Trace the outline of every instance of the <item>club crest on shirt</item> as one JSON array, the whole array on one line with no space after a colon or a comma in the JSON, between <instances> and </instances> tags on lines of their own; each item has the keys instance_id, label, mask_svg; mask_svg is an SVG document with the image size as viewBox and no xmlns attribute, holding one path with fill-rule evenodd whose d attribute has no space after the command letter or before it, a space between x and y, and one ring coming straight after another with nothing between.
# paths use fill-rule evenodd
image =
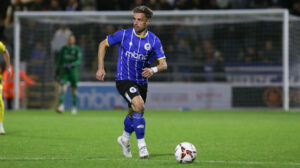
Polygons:
<instances>
[{"instance_id":1,"label":"club crest on shirt","mask_svg":"<svg viewBox=\"0 0 300 168\"><path fill-rule=\"evenodd\" d=\"M135 93L137 91L135 87L132 87L128 90L132 93Z\"/></svg>"},{"instance_id":2,"label":"club crest on shirt","mask_svg":"<svg viewBox=\"0 0 300 168\"><path fill-rule=\"evenodd\" d=\"M146 51L147 49L147 51L150 50L151 46L150 43L145 43L144 47Z\"/></svg>"}]
</instances>

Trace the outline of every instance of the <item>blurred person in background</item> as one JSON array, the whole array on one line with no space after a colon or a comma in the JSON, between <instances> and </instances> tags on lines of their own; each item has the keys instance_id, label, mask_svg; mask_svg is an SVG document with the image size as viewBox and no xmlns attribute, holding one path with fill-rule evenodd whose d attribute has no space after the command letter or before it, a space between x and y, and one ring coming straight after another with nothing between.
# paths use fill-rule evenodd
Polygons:
<instances>
[{"instance_id":1,"label":"blurred person in background","mask_svg":"<svg viewBox=\"0 0 300 168\"><path fill-rule=\"evenodd\" d=\"M218 82L226 82L225 69L224 61L224 57L223 57L221 52L220 51L216 51L214 54L213 68L214 78L213 76L213 81Z\"/></svg>"},{"instance_id":2,"label":"blurred person in background","mask_svg":"<svg viewBox=\"0 0 300 168\"><path fill-rule=\"evenodd\" d=\"M204 57L205 63L212 63L214 56L214 54L216 50L214 46L213 45L211 40L205 40L203 44L204 45L203 48Z\"/></svg>"},{"instance_id":3,"label":"blurred person in background","mask_svg":"<svg viewBox=\"0 0 300 168\"><path fill-rule=\"evenodd\" d=\"M27 11L28 9L28 7L24 4L20 1L22 0L14 0L14 4L13 2L12 4L8 6L6 14L5 22L5 26L7 27L13 23L14 16L14 12L19 11Z\"/></svg>"},{"instance_id":4,"label":"blurred person in background","mask_svg":"<svg viewBox=\"0 0 300 168\"><path fill-rule=\"evenodd\" d=\"M50 5L49 10L52 11L62 11L62 9L60 4L58 0L51 0L50 3Z\"/></svg>"},{"instance_id":5,"label":"blurred person in background","mask_svg":"<svg viewBox=\"0 0 300 168\"><path fill-rule=\"evenodd\" d=\"M70 82L71 87L72 91L72 108L71 110L72 114L77 114L77 85L79 78L78 73L78 69L81 63L81 59L82 55L81 49L75 44L76 40L74 35L70 35L68 39L68 43L67 45L62 47L58 58L56 61L56 74L59 78L61 87L60 92L59 107L55 110L59 113L63 113L65 108L64 107L65 92L66 92L68 82Z\"/></svg>"},{"instance_id":6,"label":"blurred person in background","mask_svg":"<svg viewBox=\"0 0 300 168\"><path fill-rule=\"evenodd\" d=\"M156 73L167 69L166 59L160 39L147 29L150 23L153 13L151 9L145 6L139 6L133 9L134 14L133 19L133 28L119 30L112 35L108 35L99 45L98 50L98 70L96 74L96 78L103 82L106 74L104 67L104 59L107 47L119 44L119 58L117 67L116 82L116 86L119 92L128 103L128 113L124 120L124 128L123 135L118 137L117 142L122 146L124 157L132 157L130 149L130 137L134 131L136 135L140 158L145 158L149 157L149 152L148 152L144 136L145 136L145 130L144 107L146 101L148 84L148 79ZM149 67L156 58L159 64L153 67Z\"/></svg>"},{"instance_id":7,"label":"blurred person in background","mask_svg":"<svg viewBox=\"0 0 300 168\"><path fill-rule=\"evenodd\" d=\"M2 83L0 83L0 135L3 134L5 134L4 125L3 127L4 111L4 105L2 96L3 88ZM8 69L9 75L11 75L11 69L9 69L11 65L10 64L10 57L9 53L6 48L4 44L0 41L0 53L2 53L6 64L6 66ZM2 73L1 71L0 78L2 81Z\"/></svg>"},{"instance_id":8,"label":"blurred person in background","mask_svg":"<svg viewBox=\"0 0 300 168\"><path fill-rule=\"evenodd\" d=\"M166 0L159 0L160 11L161 10L173 10L173 8L171 4Z\"/></svg>"},{"instance_id":9,"label":"blurred person in background","mask_svg":"<svg viewBox=\"0 0 300 168\"><path fill-rule=\"evenodd\" d=\"M95 11L96 9L96 3L97 5L96 0L83 0L85 1L81 1L82 10L85 11Z\"/></svg>"},{"instance_id":10,"label":"blurred person in background","mask_svg":"<svg viewBox=\"0 0 300 168\"><path fill-rule=\"evenodd\" d=\"M151 9L154 10L160 10L160 7L161 9L159 2L158 4L157 0L148 0L148 3L147 1L145 5Z\"/></svg>"},{"instance_id":11,"label":"blurred person in background","mask_svg":"<svg viewBox=\"0 0 300 168\"><path fill-rule=\"evenodd\" d=\"M45 73L45 66L47 63L47 52L45 48L41 42L36 42L34 45L34 47L31 52L30 55L30 62L28 64L30 68L32 68L33 71L32 71L35 75L35 79L41 80L42 79L42 75Z\"/></svg>"},{"instance_id":12,"label":"blurred person in background","mask_svg":"<svg viewBox=\"0 0 300 168\"><path fill-rule=\"evenodd\" d=\"M259 61L259 59L257 51L255 47L253 46L248 46L246 49L246 51L244 55L243 61L247 63L255 62Z\"/></svg>"},{"instance_id":13,"label":"blurred person in background","mask_svg":"<svg viewBox=\"0 0 300 168\"><path fill-rule=\"evenodd\" d=\"M175 0L175 10L187 10L192 9L192 5L190 1L188 0Z\"/></svg>"},{"instance_id":14,"label":"blurred person in background","mask_svg":"<svg viewBox=\"0 0 300 168\"><path fill-rule=\"evenodd\" d=\"M68 2L65 10L68 11L80 11L81 10L81 6L79 2L76 0L68 0Z\"/></svg>"},{"instance_id":15,"label":"blurred person in background","mask_svg":"<svg viewBox=\"0 0 300 168\"><path fill-rule=\"evenodd\" d=\"M144 4L143 0L135 0L133 1L135 2L131 3L130 8L130 10L132 10L136 7L139 6L144 5Z\"/></svg>"},{"instance_id":16,"label":"blurred person in background","mask_svg":"<svg viewBox=\"0 0 300 168\"><path fill-rule=\"evenodd\" d=\"M59 53L61 48L66 45L67 45L68 40L69 36L73 33L72 32L68 27L66 24L62 24L55 32L54 36L51 43L51 47L52 51L56 56L57 57Z\"/></svg>"},{"instance_id":17,"label":"blurred person in background","mask_svg":"<svg viewBox=\"0 0 300 168\"><path fill-rule=\"evenodd\" d=\"M265 45L264 47L260 53L260 60L261 60L265 63L271 64L274 63L279 63L281 60L281 54L280 49L276 49L279 47L274 47L273 41L271 40L267 40L265 41Z\"/></svg>"},{"instance_id":18,"label":"blurred person in background","mask_svg":"<svg viewBox=\"0 0 300 168\"><path fill-rule=\"evenodd\" d=\"M292 4L291 9L290 11L292 12L290 13L298 16L300 16L300 0L295 0Z\"/></svg>"},{"instance_id":19,"label":"blurred person in background","mask_svg":"<svg viewBox=\"0 0 300 168\"><path fill-rule=\"evenodd\" d=\"M45 1L43 0L33 0L35 1L30 4L32 5L29 5L29 11L43 11L47 9L46 4L45 6Z\"/></svg>"},{"instance_id":20,"label":"blurred person in background","mask_svg":"<svg viewBox=\"0 0 300 168\"><path fill-rule=\"evenodd\" d=\"M13 102L15 94L14 91L14 82L15 74L12 66L10 66L10 67L8 70L4 71L3 78L3 82L4 96L7 103L7 107L8 109L12 109L13 107ZM25 84L30 86L35 84L35 82L29 77L27 75L24 71L21 70L19 71L20 75L19 94L19 98L21 102L22 101L24 96L23 97L24 89L24 81L25 83Z\"/></svg>"},{"instance_id":21,"label":"blurred person in background","mask_svg":"<svg viewBox=\"0 0 300 168\"><path fill-rule=\"evenodd\" d=\"M181 74L180 80L183 81L188 82L186 81L191 81L191 64L194 63L192 59L193 55L190 46L189 42L183 38L179 38L181 39L178 39L178 43L175 49L175 50L177 61L179 64L179 71Z\"/></svg>"},{"instance_id":22,"label":"blurred person in background","mask_svg":"<svg viewBox=\"0 0 300 168\"><path fill-rule=\"evenodd\" d=\"M193 67L192 70L193 73L197 73L198 76L194 76L193 81L205 81L205 76L204 61L205 63L204 59L204 55L201 43L199 42L197 43L196 43L194 48L193 51L193 57L192 59L195 64L196 62L196 66Z\"/></svg>"}]
</instances>

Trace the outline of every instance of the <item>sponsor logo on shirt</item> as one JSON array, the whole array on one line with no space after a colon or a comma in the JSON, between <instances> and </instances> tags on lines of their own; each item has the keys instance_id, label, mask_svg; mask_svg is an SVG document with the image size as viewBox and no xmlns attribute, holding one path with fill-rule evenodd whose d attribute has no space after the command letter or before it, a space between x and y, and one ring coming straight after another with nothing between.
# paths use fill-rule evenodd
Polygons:
<instances>
[{"instance_id":1,"label":"sponsor logo on shirt","mask_svg":"<svg viewBox=\"0 0 300 168\"><path fill-rule=\"evenodd\" d=\"M140 60L146 60L148 56L149 55L146 55L140 54L134 51L133 52L127 51L126 51L125 55L128 57Z\"/></svg>"}]
</instances>

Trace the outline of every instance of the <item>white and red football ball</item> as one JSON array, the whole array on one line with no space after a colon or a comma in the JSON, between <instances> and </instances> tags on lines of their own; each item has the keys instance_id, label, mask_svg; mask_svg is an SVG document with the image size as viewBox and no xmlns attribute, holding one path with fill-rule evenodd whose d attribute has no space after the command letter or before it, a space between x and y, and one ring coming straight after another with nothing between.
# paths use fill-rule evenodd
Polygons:
<instances>
[{"instance_id":1,"label":"white and red football ball","mask_svg":"<svg viewBox=\"0 0 300 168\"><path fill-rule=\"evenodd\" d=\"M176 146L174 154L176 159L179 163L191 163L196 159L197 153L195 146L191 143L187 142L183 142L181 143Z\"/></svg>"}]
</instances>

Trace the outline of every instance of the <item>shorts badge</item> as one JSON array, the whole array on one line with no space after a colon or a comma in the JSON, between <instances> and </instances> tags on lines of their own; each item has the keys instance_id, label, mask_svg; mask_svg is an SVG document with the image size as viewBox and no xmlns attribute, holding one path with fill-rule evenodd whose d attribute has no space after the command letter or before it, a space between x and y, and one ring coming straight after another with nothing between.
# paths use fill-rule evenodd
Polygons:
<instances>
[{"instance_id":1,"label":"shorts badge","mask_svg":"<svg viewBox=\"0 0 300 168\"><path fill-rule=\"evenodd\" d=\"M135 87L132 87L128 90L132 93L135 93L137 91Z\"/></svg>"}]
</instances>

